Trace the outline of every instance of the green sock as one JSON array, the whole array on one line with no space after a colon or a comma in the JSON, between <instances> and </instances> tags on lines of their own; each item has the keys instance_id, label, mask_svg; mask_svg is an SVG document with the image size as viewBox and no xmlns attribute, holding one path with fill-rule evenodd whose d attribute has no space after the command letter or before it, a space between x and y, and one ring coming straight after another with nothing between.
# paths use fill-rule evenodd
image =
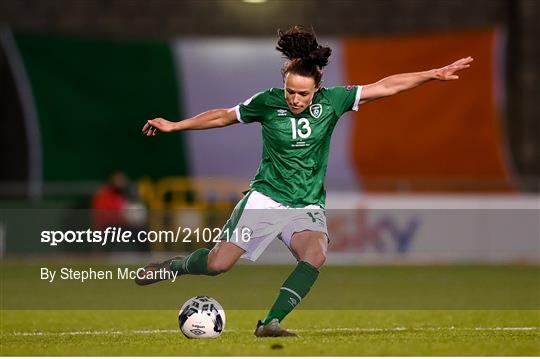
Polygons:
<instances>
[{"instance_id":1,"label":"green sock","mask_svg":"<svg viewBox=\"0 0 540 359\"><path fill-rule=\"evenodd\" d=\"M198 275L207 275L212 276L216 274L212 273L208 273L207 266L208 259L209 249L205 248L200 248L189 255L181 259L173 260L170 265L170 270L177 272L181 275L187 274Z\"/></svg>"},{"instance_id":2,"label":"green sock","mask_svg":"<svg viewBox=\"0 0 540 359\"><path fill-rule=\"evenodd\" d=\"M305 297L318 277L319 272L317 268L306 262L300 261L294 270L286 280L281 288L278 296L272 307L263 322L266 326L272 319L277 319L281 322L297 305L301 299Z\"/></svg>"}]
</instances>

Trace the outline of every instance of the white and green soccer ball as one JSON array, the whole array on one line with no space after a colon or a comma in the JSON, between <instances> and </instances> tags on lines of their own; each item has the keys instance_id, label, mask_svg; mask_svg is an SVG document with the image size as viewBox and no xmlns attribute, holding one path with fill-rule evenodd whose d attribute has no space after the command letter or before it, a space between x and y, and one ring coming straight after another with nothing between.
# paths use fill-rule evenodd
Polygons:
<instances>
[{"instance_id":1,"label":"white and green soccer ball","mask_svg":"<svg viewBox=\"0 0 540 359\"><path fill-rule=\"evenodd\" d=\"M186 301L179 311L178 317L179 327L181 331L187 338L196 339L211 339L216 338L224 331L226 319L225 313L221 305L213 298L206 296L197 296Z\"/></svg>"}]
</instances>

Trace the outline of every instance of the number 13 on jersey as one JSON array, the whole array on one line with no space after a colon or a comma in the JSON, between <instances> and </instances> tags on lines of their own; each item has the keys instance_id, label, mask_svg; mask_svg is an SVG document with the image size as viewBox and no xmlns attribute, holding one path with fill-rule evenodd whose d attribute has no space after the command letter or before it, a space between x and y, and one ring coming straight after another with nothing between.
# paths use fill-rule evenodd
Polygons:
<instances>
[{"instance_id":1,"label":"number 13 on jersey","mask_svg":"<svg viewBox=\"0 0 540 359\"><path fill-rule=\"evenodd\" d=\"M297 120L296 118L290 118L292 130L292 139L295 140L299 137L303 139L304 139L308 138L311 134L311 129L309 121L307 118L301 118Z\"/></svg>"}]
</instances>

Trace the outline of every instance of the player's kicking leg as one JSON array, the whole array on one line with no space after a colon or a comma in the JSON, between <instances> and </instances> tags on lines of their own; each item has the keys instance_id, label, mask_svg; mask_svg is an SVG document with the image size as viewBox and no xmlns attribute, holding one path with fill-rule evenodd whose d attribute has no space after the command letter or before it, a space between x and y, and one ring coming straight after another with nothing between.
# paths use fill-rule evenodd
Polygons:
<instances>
[{"instance_id":1,"label":"player's kicking leg","mask_svg":"<svg viewBox=\"0 0 540 359\"><path fill-rule=\"evenodd\" d=\"M171 277L163 274L166 271L172 271L180 275L186 275L184 274L214 276L229 270L246 251L231 243L223 241L216 244L212 250L205 248L201 248L184 257L174 257L162 262L148 264L135 280L138 285L146 285L155 283Z\"/></svg>"},{"instance_id":2,"label":"player's kicking leg","mask_svg":"<svg viewBox=\"0 0 540 359\"><path fill-rule=\"evenodd\" d=\"M173 261L178 260L182 260L184 257L173 257L162 262L158 262L150 263L144 267L143 271L141 271L135 279L135 283L142 286L152 284L164 280L169 277L163 273L171 271L171 265Z\"/></svg>"}]
</instances>

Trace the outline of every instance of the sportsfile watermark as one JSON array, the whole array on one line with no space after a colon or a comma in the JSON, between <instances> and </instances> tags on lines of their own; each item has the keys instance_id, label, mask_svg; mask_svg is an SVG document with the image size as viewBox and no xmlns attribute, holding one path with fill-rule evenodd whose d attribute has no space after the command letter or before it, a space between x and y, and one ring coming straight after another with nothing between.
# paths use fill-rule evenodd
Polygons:
<instances>
[{"instance_id":1,"label":"sportsfile watermark","mask_svg":"<svg viewBox=\"0 0 540 359\"><path fill-rule=\"evenodd\" d=\"M134 269L123 266L113 269L98 269L91 267L83 269L76 269L68 266L59 268L45 267L40 267L40 279L47 282L52 283L56 281L76 281L82 283L98 280L126 280L145 279L150 277L165 281L175 282L178 276L178 272L168 270L164 268L153 272L145 273L145 269L141 267Z\"/></svg>"},{"instance_id":2,"label":"sportsfile watermark","mask_svg":"<svg viewBox=\"0 0 540 359\"><path fill-rule=\"evenodd\" d=\"M134 231L125 229L121 227L108 227L103 230L93 230L89 228L85 230L45 230L41 231L40 242L53 247L62 244L81 244L85 243L106 246L107 244L122 243L214 243L223 241L232 242L241 242L248 243L251 239L252 230L246 227L231 230L227 228L191 228L178 226L176 230L144 230Z\"/></svg>"},{"instance_id":3,"label":"sportsfile watermark","mask_svg":"<svg viewBox=\"0 0 540 359\"><path fill-rule=\"evenodd\" d=\"M5 251L0 267L2 286L0 305L1 309L173 309L187 298L203 294L213 296L229 309L266 309L298 263L290 247L292 236L301 229L327 230L329 239L325 263L306 300L301 301L303 309L540 309L540 240L540 212L537 207L488 209L476 208L401 208L389 207L331 210L246 210L236 217L230 210L186 210L150 211L140 220L117 225L107 223L116 219L110 212L102 216L87 210L0 210L0 224ZM135 280L148 275L143 268L150 263L162 263L168 259L179 260L174 267L183 266L187 257L203 248L210 250L227 238L252 256L238 260L229 273L212 276L197 275L175 270L151 271L160 282L148 287L138 286ZM191 265L202 265L193 258Z\"/></svg>"}]
</instances>

